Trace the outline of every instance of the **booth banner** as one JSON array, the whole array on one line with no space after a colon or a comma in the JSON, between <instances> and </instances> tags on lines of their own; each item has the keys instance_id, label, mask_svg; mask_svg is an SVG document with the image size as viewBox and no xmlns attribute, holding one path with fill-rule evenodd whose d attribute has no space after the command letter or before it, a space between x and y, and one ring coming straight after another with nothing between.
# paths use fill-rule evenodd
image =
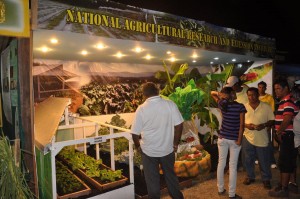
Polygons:
<instances>
[{"instance_id":1,"label":"booth banner","mask_svg":"<svg viewBox=\"0 0 300 199\"><path fill-rule=\"evenodd\" d=\"M246 33L236 30L230 28L220 27L204 22L160 12L135 7L105 0L90 1L82 0L73 1L69 0L39 0L38 21L38 29L44 29L62 31L67 31L103 37L140 41L169 43L181 46L192 47L201 49L261 57L274 57L275 53L275 39L262 37L257 35Z\"/></svg>"},{"instance_id":2,"label":"booth banner","mask_svg":"<svg viewBox=\"0 0 300 199\"><path fill-rule=\"evenodd\" d=\"M8 36L21 37L30 37L29 10L29 0L0 0L0 35Z\"/></svg>"},{"instance_id":3,"label":"booth banner","mask_svg":"<svg viewBox=\"0 0 300 199\"><path fill-rule=\"evenodd\" d=\"M257 61L252 63L247 66L245 66L241 63L237 63L233 68L231 75L233 75L239 77L243 83L250 87L258 87L258 83L262 81L264 81L267 85L267 87L266 92L272 95L273 93L272 85L273 83L273 61L271 60L265 60L261 61Z\"/></svg>"}]
</instances>

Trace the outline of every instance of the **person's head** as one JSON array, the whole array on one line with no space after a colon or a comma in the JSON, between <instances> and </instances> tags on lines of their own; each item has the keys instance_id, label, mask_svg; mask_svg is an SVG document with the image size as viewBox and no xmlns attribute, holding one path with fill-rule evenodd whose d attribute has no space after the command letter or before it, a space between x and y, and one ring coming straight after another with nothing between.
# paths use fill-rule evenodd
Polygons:
<instances>
[{"instance_id":1,"label":"person's head","mask_svg":"<svg viewBox=\"0 0 300 199\"><path fill-rule=\"evenodd\" d=\"M230 101L234 101L236 98L236 93L233 89L232 87L223 87L221 91L219 92L222 94L222 98L226 99Z\"/></svg>"},{"instance_id":2,"label":"person's head","mask_svg":"<svg viewBox=\"0 0 300 199\"><path fill-rule=\"evenodd\" d=\"M250 104L254 104L258 102L259 102L259 89L254 87L250 87L247 91L247 93L248 99Z\"/></svg>"},{"instance_id":3,"label":"person's head","mask_svg":"<svg viewBox=\"0 0 300 199\"><path fill-rule=\"evenodd\" d=\"M300 80L298 80L294 82L294 87L298 87L296 88L300 89Z\"/></svg>"},{"instance_id":4,"label":"person's head","mask_svg":"<svg viewBox=\"0 0 300 199\"><path fill-rule=\"evenodd\" d=\"M287 81L288 80L283 79L279 79L274 82L274 91L277 98L282 99L289 94L289 85Z\"/></svg>"},{"instance_id":5,"label":"person's head","mask_svg":"<svg viewBox=\"0 0 300 199\"><path fill-rule=\"evenodd\" d=\"M144 83L142 86L142 89L143 97L146 99L150 97L159 95L159 90L156 85L157 84L155 84L151 82L146 82L148 83Z\"/></svg>"},{"instance_id":6,"label":"person's head","mask_svg":"<svg viewBox=\"0 0 300 199\"><path fill-rule=\"evenodd\" d=\"M299 88L296 86L294 86L291 90L291 94L295 99L299 101L300 99L300 88Z\"/></svg>"},{"instance_id":7,"label":"person's head","mask_svg":"<svg viewBox=\"0 0 300 199\"><path fill-rule=\"evenodd\" d=\"M232 89L236 91L240 90L241 86L241 82L239 78L235 76L230 76L227 80L227 82L225 86L226 87L231 87L234 88Z\"/></svg>"},{"instance_id":8,"label":"person's head","mask_svg":"<svg viewBox=\"0 0 300 199\"><path fill-rule=\"evenodd\" d=\"M264 95L267 88L267 86L266 82L262 81L258 83L258 89L259 95Z\"/></svg>"}]
</instances>

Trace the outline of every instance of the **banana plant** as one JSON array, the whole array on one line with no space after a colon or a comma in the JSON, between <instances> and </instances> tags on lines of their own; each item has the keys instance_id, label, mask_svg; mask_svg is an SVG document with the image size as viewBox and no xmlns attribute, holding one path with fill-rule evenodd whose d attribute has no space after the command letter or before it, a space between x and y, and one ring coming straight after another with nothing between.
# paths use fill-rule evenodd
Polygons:
<instances>
[{"instance_id":1,"label":"banana plant","mask_svg":"<svg viewBox=\"0 0 300 199\"><path fill-rule=\"evenodd\" d=\"M165 71L161 71L156 73L156 78L162 80L166 80L166 85L162 90L160 94L170 99L176 103L185 121L192 120L197 116L200 121L200 126L206 125L210 128L210 132L206 132L203 141L206 142L209 140L213 141L212 137L214 133L219 127L219 123L217 118L210 110L211 107L216 108L217 106L216 102L212 98L210 94L211 90L217 90L222 84L228 75L228 70L220 74L208 74L202 77L196 68L193 68L190 73L187 73L188 69L188 64L172 65L169 69L164 62L163 64Z\"/></svg>"}]
</instances>

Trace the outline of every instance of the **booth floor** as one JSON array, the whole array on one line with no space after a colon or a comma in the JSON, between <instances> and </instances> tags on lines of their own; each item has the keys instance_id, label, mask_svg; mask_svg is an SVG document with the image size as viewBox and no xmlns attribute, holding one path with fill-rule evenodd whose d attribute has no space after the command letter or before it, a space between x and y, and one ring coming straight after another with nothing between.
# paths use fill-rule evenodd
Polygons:
<instances>
[{"instance_id":1,"label":"booth floor","mask_svg":"<svg viewBox=\"0 0 300 199\"><path fill-rule=\"evenodd\" d=\"M212 172L204 176L199 176L193 179L193 185L190 187L182 189L185 199L199 199L208 198L213 199L228 198L228 195L222 196L222 197L218 195L217 185L216 172ZM243 182L246 176L246 171L239 171L237 176L237 189L236 193L241 196L245 199L262 199L273 198L268 196L268 190L264 189L261 179L258 165L255 166L256 172L256 182L250 185L244 185ZM278 169L272 169L272 178L271 183L273 189L278 184L280 177L279 179L280 174ZM298 158L297 177L297 182L300 186L300 158ZM299 194L290 194L289 199L300 199L300 188L299 190ZM226 190L228 190L228 177L230 177L226 174L224 175ZM167 193L162 195L162 199L169 199L171 198ZM277 160L278 152L279 151L275 151L275 157Z\"/></svg>"}]
</instances>

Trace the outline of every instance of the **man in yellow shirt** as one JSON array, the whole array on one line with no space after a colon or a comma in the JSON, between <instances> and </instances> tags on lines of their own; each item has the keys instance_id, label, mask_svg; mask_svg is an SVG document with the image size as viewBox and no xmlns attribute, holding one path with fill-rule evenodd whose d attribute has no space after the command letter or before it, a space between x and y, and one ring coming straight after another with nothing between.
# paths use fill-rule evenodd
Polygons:
<instances>
[{"instance_id":1,"label":"man in yellow shirt","mask_svg":"<svg viewBox=\"0 0 300 199\"><path fill-rule=\"evenodd\" d=\"M252 87L247 90L247 94L249 102L245 106L247 112L245 115L245 126L244 137L242 143L243 162L246 169L247 176L242 184L249 185L255 181L255 157L257 157L259 161L259 167L261 172L261 176L263 183L265 189L271 189L271 183L270 183L272 176L270 168L271 163L270 160L270 151L268 146L269 142L268 134L267 129L274 124L274 114L270 105L266 103L259 100L259 93L257 88Z\"/></svg>"},{"instance_id":2,"label":"man in yellow shirt","mask_svg":"<svg viewBox=\"0 0 300 199\"><path fill-rule=\"evenodd\" d=\"M268 103L272 108L273 112L275 111L275 102L273 96L267 93L266 94L267 84L263 81L262 81L258 83L259 99L260 101Z\"/></svg>"},{"instance_id":3,"label":"man in yellow shirt","mask_svg":"<svg viewBox=\"0 0 300 199\"><path fill-rule=\"evenodd\" d=\"M259 99L260 101L268 103L272 108L273 112L275 111L275 102L273 96L267 93L266 92L267 86L266 82L262 81L258 83ZM277 168L276 163L275 156L274 158L273 140L273 136L271 136L273 130L274 129L270 128L268 130L269 139L270 141L269 146L271 153L270 152L271 158L271 168Z\"/></svg>"}]
</instances>

